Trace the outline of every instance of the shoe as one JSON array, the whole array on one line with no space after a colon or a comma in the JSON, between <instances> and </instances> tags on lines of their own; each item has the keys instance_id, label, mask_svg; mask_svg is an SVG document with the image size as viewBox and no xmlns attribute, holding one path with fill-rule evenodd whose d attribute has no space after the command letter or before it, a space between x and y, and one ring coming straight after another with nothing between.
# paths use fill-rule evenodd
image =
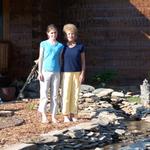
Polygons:
<instances>
[{"instance_id":1,"label":"shoe","mask_svg":"<svg viewBox=\"0 0 150 150\"><path fill-rule=\"evenodd\" d=\"M42 120L41 123L44 124L48 124L49 122L47 119L46 120Z\"/></svg>"},{"instance_id":2,"label":"shoe","mask_svg":"<svg viewBox=\"0 0 150 150\"><path fill-rule=\"evenodd\" d=\"M64 121L65 123L70 122L70 119L66 116L64 116Z\"/></svg>"},{"instance_id":3,"label":"shoe","mask_svg":"<svg viewBox=\"0 0 150 150\"><path fill-rule=\"evenodd\" d=\"M48 118L47 120L46 114L43 113L42 116L42 121L41 122L45 124L45 123L49 123Z\"/></svg>"},{"instance_id":4,"label":"shoe","mask_svg":"<svg viewBox=\"0 0 150 150\"><path fill-rule=\"evenodd\" d=\"M77 122L78 120L78 119L73 117L72 120L73 122Z\"/></svg>"},{"instance_id":5,"label":"shoe","mask_svg":"<svg viewBox=\"0 0 150 150\"><path fill-rule=\"evenodd\" d=\"M57 119L53 118L52 119L52 123L59 123L59 121Z\"/></svg>"}]
</instances>

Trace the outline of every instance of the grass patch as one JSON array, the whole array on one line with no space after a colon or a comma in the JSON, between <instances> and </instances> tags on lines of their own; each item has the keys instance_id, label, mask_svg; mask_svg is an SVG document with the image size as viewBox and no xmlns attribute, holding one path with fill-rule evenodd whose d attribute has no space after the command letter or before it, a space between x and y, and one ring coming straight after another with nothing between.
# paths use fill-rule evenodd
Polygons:
<instances>
[{"instance_id":1,"label":"grass patch","mask_svg":"<svg viewBox=\"0 0 150 150\"><path fill-rule=\"evenodd\" d=\"M26 109L31 110L35 110L36 108L36 104L32 103L28 103L30 104L27 104Z\"/></svg>"},{"instance_id":2,"label":"grass patch","mask_svg":"<svg viewBox=\"0 0 150 150\"><path fill-rule=\"evenodd\" d=\"M135 103L135 102L139 104L140 102L141 104L141 98L139 97L128 97L127 100L128 102Z\"/></svg>"}]
</instances>

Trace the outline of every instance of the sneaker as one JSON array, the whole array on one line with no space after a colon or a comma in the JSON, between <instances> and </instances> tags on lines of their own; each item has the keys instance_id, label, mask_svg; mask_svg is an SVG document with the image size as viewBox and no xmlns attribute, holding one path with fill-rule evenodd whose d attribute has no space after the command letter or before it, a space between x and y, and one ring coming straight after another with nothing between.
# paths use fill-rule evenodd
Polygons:
<instances>
[{"instance_id":1,"label":"sneaker","mask_svg":"<svg viewBox=\"0 0 150 150\"><path fill-rule=\"evenodd\" d=\"M59 123L59 122L56 118L52 118L52 123Z\"/></svg>"},{"instance_id":2,"label":"sneaker","mask_svg":"<svg viewBox=\"0 0 150 150\"><path fill-rule=\"evenodd\" d=\"M73 117L72 120L73 122L77 122L78 120L78 119Z\"/></svg>"},{"instance_id":3,"label":"sneaker","mask_svg":"<svg viewBox=\"0 0 150 150\"><path fill-rule=\"evenodd\" d=\"M49 122L47 119L46 120L42 120L41 123L46 124L50 123Z\"/></svg>"},{"instance_id":4,"label":"sneaker","mask_svg":"<svg viewBox=\"0 0 150 150\"><path fill-rule=\"evenodd\" d=\"M64 116L64 121L65 123L70 122L70 119L66 116Z\"/></svg>"},{"instance_id":5,"label":"sneaker","mask_svg":"<svg viewBox=\"0 0 150 150\"><path fill-rule=\"evenodd\" d=\"M42 121L40 122L44 123L48 123L49 122L47 118L45 113L43 113L42 116Z\"/></svg>"}]
</instances>

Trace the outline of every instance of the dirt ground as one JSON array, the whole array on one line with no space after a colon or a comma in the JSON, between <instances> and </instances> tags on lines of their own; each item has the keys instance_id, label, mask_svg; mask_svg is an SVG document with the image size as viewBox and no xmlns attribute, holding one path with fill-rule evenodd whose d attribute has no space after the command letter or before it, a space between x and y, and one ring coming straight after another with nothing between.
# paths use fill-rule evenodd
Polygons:
<instances>
[{"instance_id":1,"label":"dirt ground","mask_svg":"<svg viewBox=\"0 0 150 150\"><path fill-rule=\"evenodd\" d=\"M36 100L32 100L16 102L11 102L0 104L0 111L3 110L11 110L15 112L15 114L14 115L23 119L24 119L24 123L22 124L23 125L6 128L0 130L0 146L7 144L13 144L18 143L24 141L29 138L37 136L40 134L46 133L53 130L57 130L65 128L82 122L88 120L85 118L79 118L79 121L76 123L65 123L64 124L62 115L57 115L57 119L61 122L56 124L51 123L51 118L51 117L50 113L46 113L48 114L48 118L50 122L50 123L46 124L44 124L40 123L40 118L38 113L37 112L37 108L39 100L38 99Z\"/></svg>"}]
</instances>

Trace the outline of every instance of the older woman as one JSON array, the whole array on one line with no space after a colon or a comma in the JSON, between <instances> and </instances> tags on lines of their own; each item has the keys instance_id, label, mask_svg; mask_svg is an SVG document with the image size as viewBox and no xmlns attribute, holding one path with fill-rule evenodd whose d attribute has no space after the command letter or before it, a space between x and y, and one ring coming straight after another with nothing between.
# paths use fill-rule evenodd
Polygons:
<instances>
[{"instance_id":1,"label":"older woman","mask_svg":"<svg viewBox=\"0 0 150 150\"><path fill-rule=\"evenodd\" d=\"M78 31L77 27L73 24L65 24L63 28L63 32L65 33L65 37L67 41L67 42L64 48L62 56L62 73L63 71L62 80L62 101L63 103L62 112L64 116L64 122L69 122L71 121L76 122L77 120L76 116L78 111L78 98L80 89L80 85L83 80L84 80L85 64L85 53L83 44L79 43L77 43L77 35Z\"/></svg>"}]
</instances>

